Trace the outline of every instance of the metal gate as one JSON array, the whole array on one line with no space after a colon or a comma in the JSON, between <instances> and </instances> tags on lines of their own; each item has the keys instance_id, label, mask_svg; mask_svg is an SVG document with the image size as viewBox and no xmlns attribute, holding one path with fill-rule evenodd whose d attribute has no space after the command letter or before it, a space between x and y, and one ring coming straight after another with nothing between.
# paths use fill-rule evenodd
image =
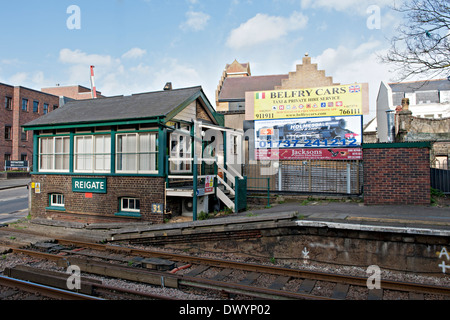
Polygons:
<instances>
[{"instance_id":1,"label":"metal gate","mask_svg":"<svg viewBox=\"0 0 450 320\"><path fill-rule=\"evenodd\" d=\"M259 162L252 164L245 164L243 174L248 177L248 189L254 191L254 190L265 191L268 189L272 192L295 193L315 193L338 194L345 194L358 195L362 193L363 179L363 162L358 160L348 161L318 160L304 160L306 161ZM266 179L259 178L268 178L268 183Z\"/></svg>"},{"instance_id":2,"label":"metal gate","mask_svg":"<svg viewBox=\"0 0 450 320\"><path fill-rule=\"evenodd\" d=\"M450 169L447 160L442 161L436 160L432 161L430 171L431 169L430 175L431 187L435 189L439 190L445 194L450 194Z\"/></svg>"}]
</instances>

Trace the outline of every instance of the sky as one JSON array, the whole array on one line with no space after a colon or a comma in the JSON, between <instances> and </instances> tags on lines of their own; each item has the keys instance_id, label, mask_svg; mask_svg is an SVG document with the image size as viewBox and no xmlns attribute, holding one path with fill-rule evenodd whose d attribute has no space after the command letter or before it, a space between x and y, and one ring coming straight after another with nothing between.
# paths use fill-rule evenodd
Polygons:
<instances>
[{"instance_id":1,"label":"sky","mask_svg":"<svg viewBox=\"0 0 450 320\"><path fill-rule=\"evenodd\" d=\"M378 56L386 52L401 19L391 8L395 0L95 0L88 1L63 0L17 0L3 1L0 15L0 82L39 90L46 87L80 85L90 88L90 66L95 65L95 82L97 89L107 96L123 95L162 90L166 82L172 82L174 89L201 85L211 103L215 106L215 92L226 64L236 61L250 64L252 75L286 74L294 71L306 53L335 82L343 84L368 82L370 91L370 114L364 117L365 123L374 117L376 97L381 81L393 81L397 75L393 71L393 66L380 63Z\"/></svg>"}]
</instances>

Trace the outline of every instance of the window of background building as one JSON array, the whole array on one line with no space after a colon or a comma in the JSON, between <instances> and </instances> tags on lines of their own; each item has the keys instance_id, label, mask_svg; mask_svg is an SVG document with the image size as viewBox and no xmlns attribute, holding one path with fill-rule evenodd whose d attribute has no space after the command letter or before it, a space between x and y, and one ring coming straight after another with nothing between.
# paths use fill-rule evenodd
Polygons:
<instances>
[{"instance_id":1,"label":"window of background building","mask_svg":"<svg viewBox=\"0 0 450 320\"><path fill-rule=\"evenodd\" d=\"M4 134L5 140L11 140L12 138L12 127L10 126L5 126L5 136Z\"/></svg>"},{"instance_id":2,"label":"window of background building","mask_svg":"<svg viewBox=\"0 0 450 320\"><path fill-rule=\"evenodd\" d=\"M33 101L33 111L34 113L38 113L39 111L39 101Z\"/></svg>"},{"instance_id":3,"label":"window of background building","mask_svg":"<svg viewBox=\"0 0 450 320\"><path fill-rule=\"evenodd\" d=\"M5 109L10 110L12 110L12 99L11 97L7 97L6 95L5 100Z\"/></svg>"},{"instance_id":4,"label":"window of background building","mask_svg":"<svg viewBox=\"0 0 450 320\"><path fill-rule=\"evenodd\" d=\"M28 111L28 99L22 99L22 111Z\"/></svg>"},{"instance_id":5,"label":"window of background building","mask_svg":"<svg viewBox=\"0 0 450 320\"><path fill-rule=\"evenodd\" d=\"M49 105L44 103L43 110L43 114L47 114L48 112Z\"/></svg>"},{"instance_id":6,"label":"window of background building","mask_svg":"<svg viewBox=\"0 0 450 320\"><path fill-rule=\"evenodd\" d=\"M27 131L25 131L25 130L22 126L21 133L21 140L23 141L27 141Z\"/></svg>"}]
</instances>

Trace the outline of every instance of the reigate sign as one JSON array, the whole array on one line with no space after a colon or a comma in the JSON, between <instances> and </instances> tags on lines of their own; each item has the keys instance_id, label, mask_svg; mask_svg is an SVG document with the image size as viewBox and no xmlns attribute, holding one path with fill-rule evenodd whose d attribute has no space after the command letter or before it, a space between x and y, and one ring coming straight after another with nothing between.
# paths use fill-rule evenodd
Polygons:
<instances>
[{"instance_id":1,"label":"reigate sign","mask_svg":"<svg viewBox=\"0 0 450 320\"><path fill-rule=\"evenodd\" d=\"M107 192L107 183L106 178L73 178L72 181L72 191L74 192L87 193L102 193L106 194Z\"/></svg>"}]
</instances>

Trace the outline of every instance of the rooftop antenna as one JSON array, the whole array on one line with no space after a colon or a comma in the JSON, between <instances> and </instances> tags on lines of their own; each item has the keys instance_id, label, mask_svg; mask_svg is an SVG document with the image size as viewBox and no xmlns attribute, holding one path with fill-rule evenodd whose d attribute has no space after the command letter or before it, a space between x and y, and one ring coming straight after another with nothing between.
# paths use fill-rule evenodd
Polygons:
<instances>
[{"instance_id":1,"label":"rooftop antenna","mask_svg":"<svg viewBox=\"0 0 450 320\"><path fill-rule=\"evenodd\" d=\"M90 67L91 75L91 88L92 98L95 99L97 98L97 93L94 80L94 66L91 65Z\"/></svg>"}]
</instances>

